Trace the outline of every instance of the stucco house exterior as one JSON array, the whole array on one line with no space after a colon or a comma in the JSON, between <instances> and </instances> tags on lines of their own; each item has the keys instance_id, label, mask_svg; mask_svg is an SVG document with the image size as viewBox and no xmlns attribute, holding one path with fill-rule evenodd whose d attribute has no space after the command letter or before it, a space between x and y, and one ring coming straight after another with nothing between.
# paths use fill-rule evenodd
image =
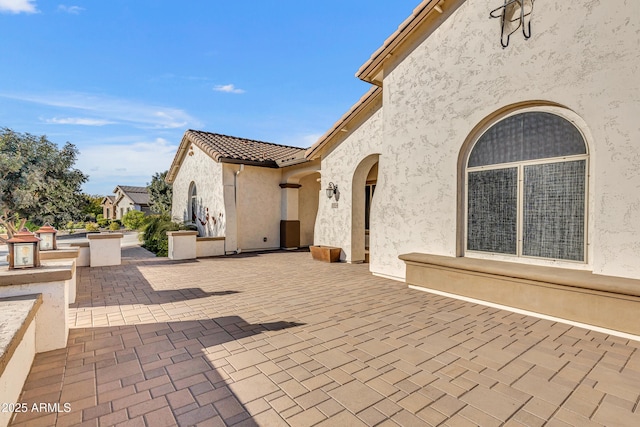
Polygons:
<instances>
[{"instance_id":1,"label":"stucco house exterior","mask_svg":"<svg viewBox=\"0 0 640 427\"><path fill-rule=\"evenodd\" d=\"M201 131L187 130L183 137L166 179L173 187L172 216L174 220L193 224L202 238L225 237L225 253L299 247L312 245L320 189L318 168L319 162L308 161L304 156L305 149Z\"/></svg>"},{"instance_id":2,"label":"stucco house exterior","mask_svg":"<svg viewBox=\"0 0 640 427\"><path fill-rule=\"evenodd\" d=\"M305 154L309 160L321 160L322 187L331 182L339 186L343 196L338 205L321 196L315 230L315 244L341 247L344 262L364 262L366 245L372 273L407 281L410 285L528 309L547 314L639 333L635 316L640 306L640 144L640 7L622 2L535 2L528 0L505 2L493 0L424 0L358 71L357 77L372 84L372 89Z\"/></svg>"},{"instance_id":3,"label":"stucco house exterior","mask_svg":"<svg viewBox=\"0 0 640 427\"><path fill-rule=\"evenodd\" d=\"M585 0L550 2L485 0L424 0L358 71L356 76L373 86L304 155L297 149L273 156L263 143L187 130L167 178L174 184L174 217L195 221L201 235L226 236L226 251L288 247L284 235L279 243L278 224L286 229L289 220L300 220L300 246L311 244L341 248L341 261L354 263L367 262L373 274L407 282L413 288L459 296L640 335L640 187L640 79L640 7L626 3Z\"/></svg>"},{"instance_id":4,"label":"stucco house exterior","mask_svg":"<svg viewBox=\"0 0 640 427\"><path fill-rule=\"evenodd\" d=\"M114 196L106 196L102 202L104 218L111 219L116 219L120 220L126 213L132 210L136 210L141 211L147 214L151 213L149 196L146 187L118 185L113 191Z\"/></svg>"}]
</instances>

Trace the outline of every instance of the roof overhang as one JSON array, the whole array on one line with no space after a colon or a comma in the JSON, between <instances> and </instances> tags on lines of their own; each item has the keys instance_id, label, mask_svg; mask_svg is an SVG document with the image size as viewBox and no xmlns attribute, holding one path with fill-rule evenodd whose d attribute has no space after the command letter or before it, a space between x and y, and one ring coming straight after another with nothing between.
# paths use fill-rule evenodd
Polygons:
<instances>
[{"instance_id":1,"label":"roof overhang","mask_svg":"<svg viewBox=\"0 0 640 427\"><path fill-rule=\"evenodd\" d=\"M189 147L190 143L188 136L188 130L183 136L183 137L171 165L165 178L165 183L172 184L175 179Z\"/></svg>"},{"instance_id":2,"label":"roof overhang","mask_svg":"<svg viewBox=\"0 0 640 427\"><path fill-rule=\"evenodd\" d=\"M374 86L355 104L351 108L348 112L343 115L332 127L329 131L324 134L314 145L307 150L305 155L306 159L311 160L316 159L336 144L345 138L360 122L368 117L370 113L379 109L374 107L381 105L382 89L381 87Z\"/></svg>"},{"instance_id":3,"label":"roof overhang","mask_svg":"<svg viewBox=\"0 0 640 427\"><path fill-rule=\"evenodd\" d=\"M382 86L385 64L399 56L406 50L414 46L414 42L422 36L428 34L442 22L452 12L466 0L423 0L406 20L399 25L397 30L385 40L382 46L373 53L368 61L357 71L356 76L360 79L378 86Z\"/></svg>"}]
</instances>

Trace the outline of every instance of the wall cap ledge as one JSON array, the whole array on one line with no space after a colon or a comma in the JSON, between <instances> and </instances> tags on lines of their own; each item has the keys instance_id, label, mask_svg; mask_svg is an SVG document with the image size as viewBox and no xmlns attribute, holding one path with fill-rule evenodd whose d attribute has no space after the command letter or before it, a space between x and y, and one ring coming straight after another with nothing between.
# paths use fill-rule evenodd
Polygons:
<instances>
[{"instance_id":1,"label":"wall cap ledge","mask_svg":"<svg viewBox=\"0 0 640 427\"><path fill-rule=\"evenodd\" d=\"M0 287L4 286L21 285L37 283L63 282L72 278L74 266L71 262L69 265L46 265L34 268L0 271Z\"/></svg>"},{"instance_id":2,"label":"wall cap ledge","mask_svg":"<svg viewBox=\"0 0 640 427\"><path fill-rule=\"evenodd\" d=\"M123 233L97 233L95 234L86 234L88 235L86 237L90 240L111 239L114 239L123 238Z\"/></svg>"},{"instance_id":3,"label":"wall cap ledge","mask_svg":"<svg viewBox=\"0 0 640 427\"><path fill-rule=\"evenodd\" d=\"M622 277L593 274L591 271L571 269L483 259L460 257L451 257L421 253L409 253L398 256L407 264L418 265L430 265L507 277L567 286L578 288L631 296L640 297L640 280Z\"/></svg>"}]
</instances>

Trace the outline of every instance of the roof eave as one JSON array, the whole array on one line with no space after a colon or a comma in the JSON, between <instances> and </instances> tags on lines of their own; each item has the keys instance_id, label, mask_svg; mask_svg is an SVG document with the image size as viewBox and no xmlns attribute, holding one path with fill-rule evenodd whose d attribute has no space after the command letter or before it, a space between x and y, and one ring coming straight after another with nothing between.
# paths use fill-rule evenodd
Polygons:
<instances>
[{"instance_id":1,"label":"roof eave","mask_svg":"<svg viewBox=\"0 0 640 427\"><path fill-rule=\"evenodd\" d=\"M438 15L442 14L446 8L445 2L449 3L461 3L461 1L441 0L424 0L413 10L413 14L400 24L395 32L385 40L382 46L373 53L368 61L360 67L355 76L364 81L378 86L382 86L383 72L385 62L393 56L411 37L419 27L426 22L428 17L435 11Z\"/></svg>"},{"instance_id":2,"label":"roof eave","mask_svg":"<svg viewBox=\"0 0 640 427\"><path fill-rule=\"evenodd\" d=\"M306 151L305 157L309 160L313 160L321 156L324 151L336 137L344 132L348 132L348 127L351 122L355 118L368 107L373 104L382 94L382 87L374 86L355 104L351 108L348 112L343 115L332 127L329 131L324 134L315 144Z\"/></svg>"}]
</instances>

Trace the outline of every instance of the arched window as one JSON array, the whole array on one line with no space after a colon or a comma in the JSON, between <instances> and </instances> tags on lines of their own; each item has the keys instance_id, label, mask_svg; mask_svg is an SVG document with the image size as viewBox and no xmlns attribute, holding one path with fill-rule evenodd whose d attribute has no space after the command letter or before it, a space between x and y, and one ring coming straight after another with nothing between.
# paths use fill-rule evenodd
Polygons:
<instances>
[{"instance_id":1,"label":"arched window","mask_svg":"<svg viewBox=\"0 0 640 427\"><path fill-rule=\"evenodd\" d=\"M477 140L469 155L466 173L466 250L522 256L586 262L586 183L588 154L585 141L579 130L569 121L557 115L544 112L526 112L510 116L493 125Z\"/></svg>"},{"instance_id":2,"label":"arched window","mask_svg":"<svg viewBox=\"0 0 640 427\"><path fill-rule=\"evenodd\" d=\"M189 190L189 199L188 203L189 211L189 215L190 221L195 222L197 218L197 191L196 186L194 182L191 182Z\"/></svg>"}]
</instances>

